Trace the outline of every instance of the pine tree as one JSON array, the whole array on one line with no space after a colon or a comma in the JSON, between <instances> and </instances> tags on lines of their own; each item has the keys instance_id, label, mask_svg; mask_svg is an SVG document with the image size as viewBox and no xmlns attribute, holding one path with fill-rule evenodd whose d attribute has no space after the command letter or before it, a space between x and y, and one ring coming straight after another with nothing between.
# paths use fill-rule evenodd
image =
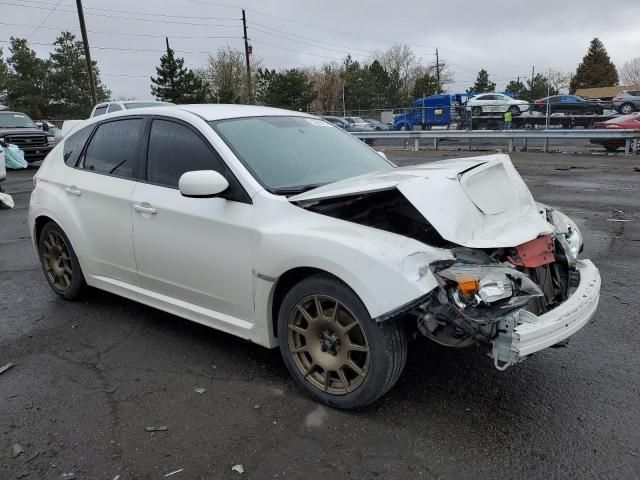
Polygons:
<instances>
[{"instance_id":1,"label":"pine tree","mask_svg":"<svg viewBox=\"0 0 640 480\"><path fill-rule=\"evenodd\" d=\"M10 70L7 76L7 102L10 109L27 113L36 118L43 118L47 112L48 101L46 89L46 85L49 69L49 62L37 57L34 51L29 48L26 39L11 37L9 50L11 54L7 60Z\"/></svg>"},{"instance_id":2,"label":"pine tree","mask_svg":"<svg viewBox=\"0 0 640 480\"><path fill-rule=\"evenodd\" d=\"M613 86L617 85L619 81L618 74L615 66L611 60L603 44L598 38L594 38L591 42L587 53L578 67L575 74L570 83L570 92L574 93L577 89L582 88Z\"/></svg>"},{"instance_id":3,"label":"pine tree","mask_svg":"<svg viewBox=\"0 0 640 480\"><path fill-rule=\"evenodd\" d=\"M256 90L257 98L260 103L270 106L295 110L306 110L309 105L315 99L316 95L311 82L303 71L297 69L293 69L277 72L274 70L268 70L258 69Z\"/></svg>"},{"instance_id":4,"label":"pine tree","mask_svg":"<svg viewBox=\"0 0 640 480\"><path fill-rule=\"evenodd\" d=\"M412 92L413 98L421 98L432 95L436 93L438 89L438 84L437 79L429 69L421 75L416 79Z\"/></svg>"},{"instance_id":5,"label":"pine tree","mask_svg":"<svg viewBox=\"0 0 640 480\"><path fill-rule=\"evenodd\" d=\"M168 38L166 38L166 46L167 50L160 60L160 66L156 67L157 77L155 78L151 77L151 93L159 100L166 101L178 104L193 103L200 103L205 101L206 93L205 86L202 80L190 69L184 68L184 59L175 56L174 51L170 48Z\"/></svg>"},{"instance_id":6,"label":"pine tree","mask_svg":"<svg viewBox=\"0 0 640 480\"><path fill-rule=\"evenodd\" d=\"M51 101L55 103L55 116L77 118L82 118L88 116L93 106L89 88L89 81L83 44L70 32L63 32L54 42L55 50L51 53L49 62L50 66L49 78L47 84L48 95ZM108 100L110 96L109 90L102 84L96 62L92 61L93 70L96 89L96 98L98 102Z\"/></svg>"},{"instance_id":7,"label":"pine tree","mask_svg":"<svg viewBox=\"0 0 640 480\"><path fill-rule=\"evenodd\" d=\"M488 73L485 69L481 69L478 73L475 83L471 89L467 90L467 93L477 93L475 94L490 92L495 92L496 83L490 81Z\"/></svg>"},{"instance_id":8,"label":"pine tree","mask_svg":"<svg viewBox=\"0 0 640 480\"><path fill-rule=\"evenodd\" d=\"M526 88L523 82L519 80L513 80L509 82L505 88L505 91L512 95L515 98L520 99L525 95Z\"/></svg>"}]
</instances>

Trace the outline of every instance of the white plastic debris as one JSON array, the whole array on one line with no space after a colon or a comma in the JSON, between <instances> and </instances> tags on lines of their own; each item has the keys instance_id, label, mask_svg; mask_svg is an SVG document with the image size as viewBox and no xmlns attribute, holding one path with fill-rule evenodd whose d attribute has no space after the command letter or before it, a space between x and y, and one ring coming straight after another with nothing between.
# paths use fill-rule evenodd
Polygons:
<instances>
[{"instance_id":1,"label":"white plastic debris","mask_svg":"<svg viewBox=\"0 0 640 480\"><path fill-rule=\"evenodd\" d=\"M181 468L180 469L170 472L164 475L165 478L181 472L185 469Z\"/></svg>"},{"instance_id":2,"label":"white plastic debris","mask_svg":"<svg viewBox=\"0 0 640 480\"><path fill-rule=\"evenodd\" d=\"M14 208L15 204L15 203L12 197L8 194L4 193L0 193L0 208L5 208L9 209Z\"/></svg>"},{"instance_id":3,"label":"white plastic debris","mask_svg":"<svg viewBox=\"0 0 640 480\"><path fill-rule=\"evenodd\" d=\"M205 393L207 389L199 387L194 389L194 392L201 394Z\"/></svg>"},{"instance_id":4,"label":"white plastic debris","mask_svg":"<svg viewBox=\"0 0 640 480\"><path fill-rule=\"evenodd\" d=\"M235 471L241 474L245 472L244 471L243 465L239 464L232 466L232 471Z\"/></svg>"}]
</instances>

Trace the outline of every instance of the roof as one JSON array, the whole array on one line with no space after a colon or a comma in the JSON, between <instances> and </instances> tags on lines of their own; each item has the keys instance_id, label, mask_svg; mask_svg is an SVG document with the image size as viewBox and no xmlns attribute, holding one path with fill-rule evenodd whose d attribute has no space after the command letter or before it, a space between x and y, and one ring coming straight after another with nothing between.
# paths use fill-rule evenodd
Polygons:
<instances>
[{"instance_id":1,"label":"roof","mask_svg":"<svg viewBox=\"0 0 640 480\"><path fill-rule=\"evenodd\" d=\"M611 86L605 87L587 88L577 89L574 95L581 96L592 98L612 98L624 90L633 89L633 86L627 86L621 85L619 86Z\"/></svg>"},{"instance_id":2,"label":"roof","mask_svg":"<svg viewBox=\"0 0 640 480\"><path fill-rule=\"evenodd\" d=\"M250 105L226 104L194 104L192 105L179 105L171 108L176 108L193 113L203 118L208 121L215 120L233 118L261 116L311 116L305 113L276 108Z\"/></svg>"}]
</instances>

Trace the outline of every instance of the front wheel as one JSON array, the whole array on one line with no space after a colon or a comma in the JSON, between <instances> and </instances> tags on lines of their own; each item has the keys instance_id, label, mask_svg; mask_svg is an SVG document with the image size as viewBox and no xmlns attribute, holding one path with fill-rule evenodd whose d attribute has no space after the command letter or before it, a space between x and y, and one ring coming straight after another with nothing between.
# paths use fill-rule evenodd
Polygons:
<instances>
[{"instance_id":1,"label":"front wheel","mask_svg":"<svg viewBox=\"0 0 640 480\"><path fill-rule=\"evenodd\" d=\"M610 152L614 152L618 150L621 147L618 145L605 143L603 145L606 150Z\"/></svg>"},{"instance_id":2,"label":"front wheel","mask_svg":"<svg viewBox=\"0 0 640 480\"><path fill-rule=\"evenodd\" d=\"M471 112L473 116L480 116L482 113L482 108L479 106L475 106L474 108L473 106Z\"/></svg>"},{"instance_id":3,"label":"front wheel","mask_svg":"<svg viewBox=\"0 0 640 480\"><path fill-rule=\"evenodd\" d=\"M76 255L67 236L57 224L49 222L42 228L38 240L38 250L41 263L48 283L55 293L68 300L72 300L78 297L87 286Z\"/></svg>"},{"instance_id":4,"label":"front wheel","mask_svg":"<svg viewBox=\"0 0 640 480\"><path fill-rule=\"evenodd\" d=\"M372 320L362 302L348 286L330 275L318 274L303 280L292 288L284 298L278 317L278 334L281 352L285 363L295 381L315 399L329 406L346 409L362 407L370 404L388 391L398 380L406 361L406 334L401 325L393 321L378 323Z\"/></svg>"}]
</instances>

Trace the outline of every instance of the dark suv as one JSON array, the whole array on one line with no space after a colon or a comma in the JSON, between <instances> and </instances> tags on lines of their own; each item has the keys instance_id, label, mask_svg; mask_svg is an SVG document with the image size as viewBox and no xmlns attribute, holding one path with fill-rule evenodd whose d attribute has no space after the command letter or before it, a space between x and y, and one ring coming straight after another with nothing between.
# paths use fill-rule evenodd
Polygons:
<instances>
[{"instance_id":1,"label":"dark suv","mask_svg":"<svg viewBox=\"0 0 640 480\"><path fill-rule=\"evenodd\" d=\"M18 112L2 111L0 114L0 141L18 146L24 153L26 162L32 162L43 160L46 156L53 148L55 144L55 134L39 129L30 117L23 113Z\"/></svg>"}]
</instances>

